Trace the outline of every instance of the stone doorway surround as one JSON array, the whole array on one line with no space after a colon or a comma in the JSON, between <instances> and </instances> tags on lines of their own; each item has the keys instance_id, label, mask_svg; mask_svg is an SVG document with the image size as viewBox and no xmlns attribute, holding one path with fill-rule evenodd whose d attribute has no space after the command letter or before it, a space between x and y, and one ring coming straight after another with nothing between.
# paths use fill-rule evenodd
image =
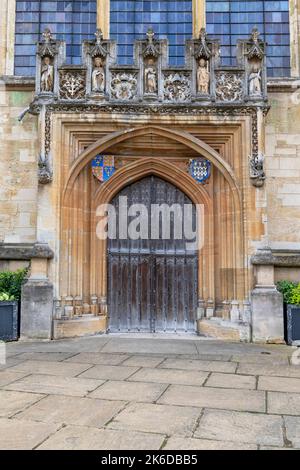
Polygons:
<instances>
[{"instance_id":1,"label":"stone doorway surround","mask_svg":"<svg viewBox=\"0 0 300 470\"><path fill-rule=\"evenodd\" d=\"M118 66L114 41L104 40L101 30L96 31L96 41L83 43L83 65L69 67L65 62L65 44L52 38L50 30L45 31L37 51L36 95L28 111L39 116L40 143L37 240L49 243L54 255L53 260L40 262L44 273L32 271L29 285L37 281L53 284L53 323L47 312L47 327L42 312L39 317L44 330L38 336L56 338L104 332L107 326L107 274L106 243L96 238L96 211L99 204L106 204L127 184L149 175L155 175L176 185L195 203L204 205L205 224L204 247L199 252L198 329L200 333L243 341L251 340L251 326L255 321L255 299L259 296L259 314L273 315L272 307L276 306L276 317L280 315L280 296L276 291L273 281L260 274L265 270L256 267L254 272L251 260L257 249L267 246L264 157L265 118L268 111L265 48L255 28L248 40L239 41L237 51L237 67L221 67L218 42L209 39L203 28L198 38L186 42L186 67L174 70L168 63L168 44L166 40L156 40L153 30L149 30L145 39L135 43L134 67ZM106 182L101 184L91 173L91 161L98 154L115 155L117 172ZM212 174L206 185L199 184L188 173L187 164L191 158L204 157L212 163ZM22 333L23 337L37 337L38 328L31 322L32 310L25 308ZM263 340L282 341L283 329L269 322L269 329ZM52 78L46 88L42 78L43 65L46 58ZM149 66L156 77L149 85L145 78ZM93 79L95 72L101 73L102 81L96 87ZM256 89L252 85L254 72L258 67L261 73L256 76ZM204 63L206 72L199 75L199 69ZM258 288L253 292L251 312L251 293L256 283ZM33 305L37 292L32 290ZM258 317L261 324L266 320Z\"/></svg>"}]
</instances>

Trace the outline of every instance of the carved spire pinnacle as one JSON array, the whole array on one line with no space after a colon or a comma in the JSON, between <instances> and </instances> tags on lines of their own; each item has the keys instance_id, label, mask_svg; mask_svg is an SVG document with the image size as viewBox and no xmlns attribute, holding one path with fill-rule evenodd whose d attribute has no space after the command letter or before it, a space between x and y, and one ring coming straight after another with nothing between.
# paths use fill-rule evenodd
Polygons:
<instances>
[{"instance_id":1,"label":"carved spire pinnacle","mask_svg":"<svg viewBox=\"0 0 300 470\"><path fill-rule=\"evenodd\" d=\"M99 28L97 28L96 32L94 34L96 38L96 44L101 44L103 39L103 34L101 29Z\"/></svg>"},{"instance_id":2,"label":"carved spire pinnacle","mask_svg":"<svg viewBox=\"0 0 300 470\"><path fill-rule=\"evenodd\" d=\"M102 31L99 27L94 34L96 39L95 44L92 48L90 52L90 54L92 58L99 57L103 59L105 59L108 54L108 52L106 48L103 44L103 35Z\"/></svg>"},{"instance_id":3,"label":"carved spire pinnacle","mask_svg":"<svg viewBox=\"0 0 300 470\"><path fill-rule=\"evenodd\" d=\"M154 40L155 34L152 28L150 27L147 31L146 35L147 37L147 44L143 51L143 57L146 58L153 57L151 58L156 58L160 55L160 51L158 47L155 43Z\"/></svg>"},{"instance_id":4,"label":"carved spire pinnacle","mask_svg":"<svg viewBox=\"0 0 300 470\"><path fill-rule=\"evenodd\" d=\"M263 45L262 41L259 39L260 33L259 31L255 26L252 31L250 41L252 45L249 50L248 55L248 59L255 59L262 60L265 54L264 52Z\"/></svg>"},{"instance_id":5,"label":"carved spire pinnacle","mask_svg":"<svg viewBox=\"0 0 300 470\"><path fill-rule=\"evenodd\" d=\"M52 34L49 28L46 28L42 34L42 43L40 43L38 50L38 54L43 58L47 56L48 57L54 58L57 52L56 47L55 41L53 41Z\"/></svg>"},{"instance_id":6,"label":"carved spire pinnacle","mask_svg":"<svg viewBox=\"0 0 300 470\"><path fill-rule=\"evenodd\" d=\"M195 51L194 55L197 61L198 60L202 58L207 59L208 61L211 56L211 51L207 43L207 36L206 29L202 27L199 34L199 38L198 43L195 47Z\"/></svg>"},{"instance_id":7,"label":"carved spire pinnacle","mask_svg":"<svg viewBox=\"0 0 300 470\"><path fill-rule=\"evenodd\" d=\"M256 44L257 44L259 39L260 33L257 27L254 27L251 34L252 41Z\"/></svg>"},{"instance_id":8,"label":"carved spire pinnacle","mask_svg":"<svg viewBox=\"0 0 300 470\"><path fill-rule=\"evenodd\" d=\"M52 38L52 34L49 28L46 28L42 34L43 39L45 43L51 43Z\"/></svg>"}]
</instances>

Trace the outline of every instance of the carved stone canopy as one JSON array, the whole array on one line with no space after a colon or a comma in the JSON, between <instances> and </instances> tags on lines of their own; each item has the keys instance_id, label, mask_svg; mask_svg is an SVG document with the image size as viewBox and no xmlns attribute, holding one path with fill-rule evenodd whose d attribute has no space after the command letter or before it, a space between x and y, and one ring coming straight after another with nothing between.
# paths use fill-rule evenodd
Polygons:
<instances>
[{"instance_id":1,"label":"carved stone canopy","mask_svg":"<svg viewBox=\"0 0 300 470\"><path fill-rule=\"evenodd\" d=\"M264 48L264 43L259 38L260 34L257 28L253 28L250 40L250 48L248 54L248 60L258 59L258 60L262 61L265 55Z\"/></svg>"},{"instance_id":2,"label":"carved stone canopy","mask_svg":"<svg viewBox=\"0 0 300 470\"><path fill-rule=\"evenodd\" d=\"M41 58L47 57L51 57L53 59L54 57L57 53L56 42L52 40L52 34L49 28L46 28L42 34L43 38L43 42L38 46L38 53Z\"/></svg>"},{"instance_id":3,"label":"carved stone canopy","mask_svg":"<svg viewBox=\"0 0 300 470\"><path fill-rule=\"evenodd\" d=\"M147 36L147 44L143 51L143 56L146 60L146 58L151 58L156 59L158 58L160 54L160 50L158 45L154 42L154 38L155 34L152 28L149 28L146 34Z\"/></svg>"},{"instance_id":4,"label":"carved stone canopy","mask_svg":"<svg viewBox=\"0 0 300 470\"><path fill-rule=\"evenodd\" d=\"M96 40L95 39L95 44L90 51L90 54L92 58L99 57L103 59L105 59L108 53L107 49L105 47L102 43L103 39L103 34L101 29L97 29L95 34Z\"/></svg>"},{"instance_id":5,"label":"carved stone canopy","mask_svg":"<svg viewBox=\"0 0 300 470\"><path fill-rule=\"evenodd\" d=\"M207 36L205 28L202 28L200 31L199 38L200 42L195 46L195 49L194 56L196 60L203 59L209 60L212 54L207 42Z\"/></svg>"}]
</instances>

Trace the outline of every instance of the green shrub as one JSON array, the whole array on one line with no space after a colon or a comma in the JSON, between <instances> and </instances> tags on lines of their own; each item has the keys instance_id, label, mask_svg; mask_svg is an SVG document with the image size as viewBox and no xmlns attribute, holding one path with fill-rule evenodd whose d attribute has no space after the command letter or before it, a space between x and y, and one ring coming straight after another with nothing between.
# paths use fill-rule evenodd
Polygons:
<instances>
[{"instance_id":1,"label":"green shrub","mask_svg":"<svg viewBox=\"0 0 300 470\"><path fill-rule=\"evenodd\" d=\"M297 283L284 280L283 281L279 281L277 284L277 290L283 294L283 298L285 303L290 304L291 302L293 289L296 287L297 287Z\"/></svg>"},{"instance_id":2,"label":"green shrub","mask_svg":"<svg viewBox=\"0 0 300 470\"><path fill-rule=\"evenodd\" d=\"M290 302L288 303L296 305L300 305L300 283L292 289L291 294Z\"/></svg>"},{"instance_id":3,"label":"green shrub","mask_svg":"<svg viewBox=\"0 0 300 470\"><path fill-rule=\"evenodd\" d=\"M4 293L15 300L20 300L21 296L21 288L23 284L28 273L28 268L20 269L14 272L7 271L3 272L0 272L0 294Z\"/></svg>"},{"instance_id":4,"label":"green shrub","mask_svg":"<svg viewBox=\"0 0 300 470\"><path fill-rule=\"evenodd\" d=\"M1 292L0 295L0 302L3 301L14 301L16 300L15 297L4 292Z\"/></svg>"}]
</instances>

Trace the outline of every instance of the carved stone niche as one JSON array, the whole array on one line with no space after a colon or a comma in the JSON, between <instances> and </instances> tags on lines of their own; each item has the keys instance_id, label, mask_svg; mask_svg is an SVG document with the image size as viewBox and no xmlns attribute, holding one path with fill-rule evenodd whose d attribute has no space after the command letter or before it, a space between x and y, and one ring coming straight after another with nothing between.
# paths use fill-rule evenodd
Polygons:
<instances>
[{"instance_id":1,"label":"carved stone niche","mask_svg":"<svg viewBox=\"0 0 300 470\"><path fill-rule=\"evenodd\" d=\"M36 94L40 97L38 98L52 99L53 95L57 95L58 93L59 86L58 67L64 63L66 55L66 49L64 41L57 41L53 39L50 29L46 28L42 35L42 41L38 43L36 55Z\"/></svg>"},{"instance_id":2,"label":"carved stone niche","mask_svg":"<svg viewBox=\"0 0 300 470\"><path fill-rule=\"evenodd\" d=\"M220 45L218 40L212 40L208 38L205 28L201 28L198 39L191 40L186 42L186 59L188 68L192 68L192 77L191 84L193 101L210 101L214 95L215 75L214 71L220 64Z\"/></svg>"},{"instance_id":3,"label":"carved stone niche","mask_svg":"<svg viewBox=\"0 0 300 470\"><path fill-rule=\"evenodd\" d=\"M95 35L95 41L84 41L83 46L83 64L87 67L86 88L87 96L94 100L99 100L108 99L109 95L111 78L110 75L110 66L115 65L116 61L116 41L104 40L101 29L97 29Z\"/></svg>"},{"instance_id":4,"label":"carved stone niche","mask_svg":"<svg viewBox=\"0 0 300 470\"><path fill-rule=\"evenodd\" d=\"M135 65L140 69L139 80L139 87L141 98L146 101L161 101L163 98L162 68L168 67L168 40L159 40L155 38L155 33L152 28L149 28L146 34L146 39L135 41L134 50Z\"/></svg>"},{"instance_id":5,"label":"carved stone niche","mask_svg":"<svg viewBox=\"0 0 300 470\"><path fill-rule=\"evenodd\" d=\"M245 68L246 82L246 100L251 101L261 101L267 99L267 87L266 60L265 48L266 50L266 45L263 41L259 39L260 34L257 28L253 28L250 39L238 41L238 62Z\"/></svg>"}]
</instances>

